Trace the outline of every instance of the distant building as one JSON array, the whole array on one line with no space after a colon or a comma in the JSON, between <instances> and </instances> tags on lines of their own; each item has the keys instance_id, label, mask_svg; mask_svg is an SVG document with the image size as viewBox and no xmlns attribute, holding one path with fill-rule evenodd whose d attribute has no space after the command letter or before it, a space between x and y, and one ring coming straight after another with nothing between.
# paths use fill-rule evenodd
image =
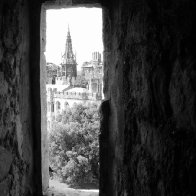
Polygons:
<instances>
[{"instance_id":1,"label":"distant building","mask_svg":"<svg viewBox=\"0 0 196 196\"><path fill-rule=\"evenodd\" d=\"M57 76L58 71L60 68L60 67L53 63L47 63L46 66L46 75L47 79L46 80L46 84L55 84L55 80Z\"/></svg>"},{"instance_id":2,"label":"distant building","mask_svg":"<svg viewBox=\"0 0 196 196\"><path fill-rule=\"evenodd\" d=\"M98 77L102 77L102 71L103 71L102 69L103 65L101 59L101 54L98 52L93 52L92 55L92 60L89 62L84 62L82 66L82 73L85 77L87 79L91 78L92 76L98 78Z\"/></svg>"},{"instance_id":3,"label":"distant building","mask_svg":"<svg viewBox=\"0 0 196 196\"><path fill-rule=\"evenodd\" d=\"M88 83L88 88L91 92L95 93L102 94L102 87L103 69L103 64L101 60L101 54L98 52L93 52L92 55L92 60L89 62L84 62L82 66L82 75Z\"/></svg>"},{"instance_id":4,"label":"distant building","mask_svg":"<svg viewBox=\"0 0 196 196\"><path fill-rule=\"evenodd\" d=\"M56 79L56 83L59 84L68 84L69 82L70 86L75 80L77 76L77 66L76 57L73 53L72 46L72 41L69 28L68 29L66 41L65 51L62 57L61 69L59 69Z\"/></svg>"},{"instance_id":5,"label":"distant building","mask_svg":"<svg viewBox=\"0 0 196 196\"><path fill-rule=\"evenodd\" d=\"M47 110L48 130L51 130L52 122L55 121L59 114L61 114L68 106L72 107L74 103L84 103L94 102L101 103L102 97L102 85L103 69L103 65L101 59L101 54L98 52L92 52L92 60L88 62L83 63L81 73L77 76L77 67L76 58L72 50L72 42L70 32L68 28L66 43L65 52L62 57L62 63L58 66L52 63L48 63L46 68L47 72L47 83L46 87L47 93Z\"/></svg>"},{"instance_id":6,"label":"distant building","mask_svg":"<svg viewBox=\"0 0 196 196\"><path fill-rule=\"evenodd\" d=\"M80 103L85 104L90 102L91 103L96 103L100 104L102 99L101 95L97 93L93 93L88 90L89 89L78 87L74 87L63 85L48 85L46 86L47 94L47 116L48 126L48 130L50 130L52 125L52 122L55 121L59 114L61 114L67 107L71 107L75 104L79 104Z\"/></svg>"}]
</instances>

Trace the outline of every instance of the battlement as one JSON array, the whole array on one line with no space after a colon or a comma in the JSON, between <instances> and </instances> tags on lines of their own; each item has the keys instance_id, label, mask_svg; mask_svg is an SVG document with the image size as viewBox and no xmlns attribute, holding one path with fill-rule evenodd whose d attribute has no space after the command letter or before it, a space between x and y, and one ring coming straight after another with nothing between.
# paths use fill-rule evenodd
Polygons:
<instances>
[{"instance_id":1,"label":"battlement","mask_svg":"<svg viewBox=\"0 0 196 196\"><path fill-rule=\"evenodd\" d=\"M87 100L100 100L102 99L101 95L97 94L99 93L94 93L78 92L69 92L63 91L65 92L55 92L54 94L54 98L69 99Z\"/></svg>"}]
</instances>

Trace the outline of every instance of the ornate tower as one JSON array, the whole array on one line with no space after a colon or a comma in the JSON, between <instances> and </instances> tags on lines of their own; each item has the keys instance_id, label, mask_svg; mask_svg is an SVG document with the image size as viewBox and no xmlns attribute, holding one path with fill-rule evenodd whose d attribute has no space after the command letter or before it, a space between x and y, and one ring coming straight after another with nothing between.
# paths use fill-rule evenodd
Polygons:
<instances>
[{"instance_id":1,"label":"ornate tower","mask_svg":"<svg viewBox=\"0 0 196 196\"><path fill-rule=\"evenodd\" d=\"M74 76L75 79L77 76L77 67L76 58L74 54L73 53L72 47L72 43L69 27L68 28L66 43L65 52L62 57L62 64L61 62L62 68L62 76L66 76L66 79L68 76L71 80Z\"/></svg>"}]
</instances>

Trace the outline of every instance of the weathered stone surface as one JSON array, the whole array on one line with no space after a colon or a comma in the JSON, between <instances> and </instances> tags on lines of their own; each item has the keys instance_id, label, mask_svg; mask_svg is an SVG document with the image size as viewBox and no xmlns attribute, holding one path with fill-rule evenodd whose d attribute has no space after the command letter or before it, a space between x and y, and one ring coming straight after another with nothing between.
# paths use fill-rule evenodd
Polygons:
<instances>
[{"instance_id":1,"label":"weathered stone surface","mask_svg":"<svg viewBox=\"0 0 196 196\"><path fill-rule=\"evenodd\" d=\"M0 72L0 88L1 90L0 95L2 96L6 94L8 90L8 85L6 81L4 80L4 76L3 72Z\"/></svg>"},{"instance_id":2,"label":"weathered stone surface","mask_svg":"<svg viewBox=\"0 0 196 196\"><path fill-rule=\"evenodd\" d=\"M196 4L194 0L184 1L158 1L138 0L139 1L118 0L114 1L104 1L103 4L106 8L104 12L104 32L105 54L105 88L104 88L106 99L110 99L110 114L108 122L109 131L107 141L108 141L110 162L109 166L110 176L106 175L107 181L107 185L101 184L100 189L100 195L124 195L139 196L162 195L166 196L177 195L195 195L196 193L194 182L196 178L196 109L196 68L196 40L194 27L196 23L196 13L195 15ZM109 186L109 194L106 190L106 186ZM104 174L100 179L104 181ZM102 163L104 170L106 165Z\"/></svg>"},{"instance_id":3,"label":"weathered stone surface","mask_svg":"<svg viewBox=\"0 0 196 196\"><path fill-rule=\"evenodd\" d=\"M33 157L32 151L33 151L32 139L33 140L31 124L30 83L29 64L29 47L30 43L29 34L29 19L28 10L29 12L28 3L30 1L22 0L11 1L2 0L0 3L0 179L2 194L7 195L22 196L26 192L33 192ZM2 180L6 179L8 174L12 177L9 178L9 183L6 181L1 182ZM2 193L4 189L6 193ZM3 190L2 189L5 186Z\"/></svg>"},{"instance_id":4,"label":"weathered stone surface","mask_svg":"<svg viewBox=\"0 0 196 196\"><path fill-rule=\"evenodd\" d=\"M3 196L8 196L9 192L9 185L10 187L8 179L3 180L5 181L0 182L0 195Z\"/></svg>"},{"instance_id":5,"label":"weathered stone surface","mask_svg":"<svg viewBox=\"0 0 196 196\"><path fill-rule=\"evenodd\" d=\"M12 163L13 158L11 153L4 148L2 147L0 147L0 181L5 178L8 173L10 169L10 167Z\"/></svg>"}]
</instances>

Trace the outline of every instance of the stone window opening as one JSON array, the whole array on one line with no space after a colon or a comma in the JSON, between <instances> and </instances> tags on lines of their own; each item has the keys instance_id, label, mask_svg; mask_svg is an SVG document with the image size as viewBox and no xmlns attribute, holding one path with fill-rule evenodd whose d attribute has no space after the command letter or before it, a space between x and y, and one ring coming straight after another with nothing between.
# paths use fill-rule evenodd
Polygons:
<instances>
[{"instance_id":1,"label":"stone window opening","mask_svg":"<svg viewBox=\"0 0 196 196\"><path fill-rule=\"evenodd\" d=\"M66 0L64 0L64 1L56 3L47 2L42 4L41 17L41 29L40 27L41 35L41 39L40 37L41 43L41 58L40 62L41 70L40 77L45 79L46 77L44 68L43 68L46 63L45 55L46 39L46 11L49 9L55 9L80 7L95 8L101 8L100 4L96 3L88 4L80 4L75 6L71 5L70 1ZM42 191L44 195L46 194L49 187L49 169L48 171L49 165L49 159L48 144L46 128L48 126L52 127L50 121L47 126L47 121L46 119L42 120L42 121L42 128L41 132L42 138L42 145L41 143L42 149ZM55 112L55 109L60 110L61 109L60 102L56 101L56 105L53 103L51 103L51 112ZM46 95L43 94L45 93L41 93L42 107L43 108L47 107L47 103L43 100L46 100ZM64 107L69 106L69 104L65 102ZM43 84L46 84L44 83L42 84L41 85L41 89L43 89ZM44 111L42 108L42 113L44 113Z\"/></svg>"}]
</instances>

